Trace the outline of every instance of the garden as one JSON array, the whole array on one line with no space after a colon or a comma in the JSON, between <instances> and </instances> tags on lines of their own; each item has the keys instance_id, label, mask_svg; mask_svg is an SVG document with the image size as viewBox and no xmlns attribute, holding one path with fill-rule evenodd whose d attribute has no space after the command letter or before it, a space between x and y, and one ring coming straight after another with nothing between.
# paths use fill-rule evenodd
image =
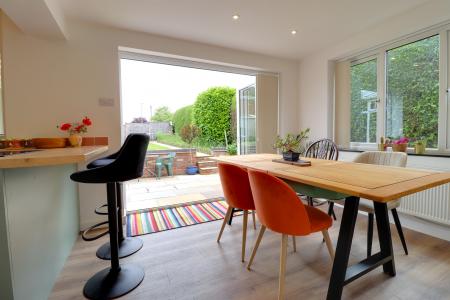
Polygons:
<instances>
[{"instance_id":1,"label":"garden","mask_svg":"<svg viewBox=\"0 0 450 300\"><path fill-rule=\"evenodd\" d=\"M157 109L151 121L166 122L172 122L173 126L173 133L157 133L157 143L151 143L148 150L164 150L164 145L168 145L181 148L188 148L195 147L199 152L210 153L211 148L225 148L231 154L236 154L237 150L236 143L236 89L227 87L212 87L198 94L196 101L191 105L186 106L179 109L172 114L166 106Z\"/></svg>"}]
</instances>

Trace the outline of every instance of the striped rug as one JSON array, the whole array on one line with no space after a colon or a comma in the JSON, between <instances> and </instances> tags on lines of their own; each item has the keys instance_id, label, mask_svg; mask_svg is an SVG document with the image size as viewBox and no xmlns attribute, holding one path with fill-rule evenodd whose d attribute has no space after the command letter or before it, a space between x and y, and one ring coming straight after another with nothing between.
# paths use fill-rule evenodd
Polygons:
<instances>
[{"instance_id":1,"label":"striped rug","mask_svg":"<svg viewBox=\"0 0 450 300\"><path fill-rule=\"evenodd\" d=\"M145 211L137 211L127 214L127 235L130 236L144 235L177 228L223 219L226 213L228 206L224 199L225 198L213 198L215 199L204 200L200 202L183 204L169 207L157 208Z\"/></svg>"}]
</instances>

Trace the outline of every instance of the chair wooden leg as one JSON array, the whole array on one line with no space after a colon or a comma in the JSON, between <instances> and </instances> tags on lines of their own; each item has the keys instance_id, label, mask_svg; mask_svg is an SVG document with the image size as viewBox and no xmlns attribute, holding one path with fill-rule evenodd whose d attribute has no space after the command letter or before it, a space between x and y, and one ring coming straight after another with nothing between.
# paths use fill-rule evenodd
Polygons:
<instances>
[{"instance_id":1,"label":"chair wooden leg","mask_svg":"<svg viewBox=\"0 0 450 300\"><path fill-rule=\"evenodd\" d=\"M334 249L334 248L329 235L328 230L322 230L322 234L324 239L330 256L333 262L335 254Z\"/></svg>"},{"instance_id":2,"label":"chair wooden leg","mask_svg":"<svg viewBox=\"0 0 450 300\"><path fill-rule=\"evenodd\" d=\"M243 224L242 241L242 246L241 261L244 262L245 260L246 239L247 230L248 214L248 210L244 210L243 213Z\"/></svg>"},{"instance_id":3,"label":"chair wooden leg","mask_svg":"<svg viewBox=\"0 0 450 300\"><path fill-rule=\"evenodd\" d=\"M374 215L371 213L369 213L368 216L368 224L367 243L367 257L370 257L371 255L372 245L373 235L373 231Z\"/></svg>"},{"instance_id":4,"label":"chair wooden leg","mask_svg":"<svg viewBox=\"0 0 450 300\"><path fill-rule=\"evenodd\" d=\"M278 299L280 300L284 299L285 289L285 277L286 265L287 249L287 245L288 235L284 234L282 235L281 246L280 256L279 277L279 290Z\"/></svg>"},{"instance_id":5,"label":"chair wooden leg","mask_svg":"<svg viewBox=\"0 0 450 300\"><path fill-rule=\"evenodd\" d=\"M255 215L256 213L253 209L252 213L253 225L254 230L256 230L256 220Z\"/></svg>"},{"instance_id":6,"label":"chair wooden leg","mask_svg":"<svg viewBox=\"0 0 450 300\"><path fill-rule=\"evenodd\" d=\"M296 242L296 237L294 236L292 236L293 244L293 248L295 253L297 251Z\"/></svg>"},{"instance_id":7,"label":"chair wooden leg","mask_svg":"<svg viewBox=\"0 0 450 300\"><path fill-rule=\"evenodd\" d=\"M399 234L405 254L408 255L408 251L404 235L403 233L401 224L399 219L398 214L395 208L391 210L397 230Z\"/></svg>"},{"instance_id":8,"label":"chair wooden leg","mask_svg":"<svg viewBox=\"0 0 450 300\"><path fill-rule=\"evenodd\" d=\"M259 233L257 239L253 248L251 256L249 262L247 266L247 269L250 270L252 264L258 248L262 239L263 236L266 229L267 228L263 225L261 225Z\"/></svg>"},{"instance_id":9,"label":"chair wooden leg","mask_svg":"<svg viewBox=\"0 0 450 300\"><path fill-rule=\"evenodd\" d=\"M228 208L222 224L219 234L217 238L217 242L220 242L221 237L227 222L230 217L233 210L233 209L230 205Z\"/></svg>"}]
</instances>

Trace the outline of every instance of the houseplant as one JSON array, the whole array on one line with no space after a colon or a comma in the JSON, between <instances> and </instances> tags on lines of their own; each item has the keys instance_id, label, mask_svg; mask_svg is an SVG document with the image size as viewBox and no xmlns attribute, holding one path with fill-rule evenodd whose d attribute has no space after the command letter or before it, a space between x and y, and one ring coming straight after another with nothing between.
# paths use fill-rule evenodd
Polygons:
<instances>
[{"instance_id":1,"label":"houseplant","mask_svg":"<svg viewBox=\"0 0 450 300\"><path fill-rule=\"evenodd\" d=\"M416 140L414 143L415 153L418 154L424 154L426 149L426 140L424 139L419 139L421 140Z\"/></svg>"},{"instance_id":2,"label":"houseplant","mask_svg":"<svg viewBox=\"0 0 450 300\"><path fill-rule=\"evenodd\" d=\"M407 137L402 137L398 139L397 139L392 142L392 150L395 152L406 152L408 146L409 140Z\"/></svg>"},{"instance_id":3,"label":"houseplant","mask_svg":"<svg viewBox=\"0 0 450 300\"><path fill-rule=\"evenodd\" d=\"M278 136L273 146L275 150L278 149L282 152L284 160L289 161L298 161L299 157L305 150L304 143L308 137L310 129L308 128L296 135L288 133L284 138Z\"/></svg>"},{"instance_id":4,"label":"houseplant","mask_svg":"<svg viewBox=\"0 0 450 300\"><path fill-rule=\"evenodd\" d=\"M200 135L200 129L196 126L192 124L190 124L181 128L180 136L182 140L188 144L190 149L189 148L190 154L190 163L191 164L186 167L186 174L191 175L195 175L198 171L198 167L195 165L193 165L192 142Z\"/></svg>"},{"instance_id":5,"label":"houseplant","mask_svg":"<svg viewBox=\"0 0 450 300\"><path fill-rule=\"evenodd\" d=\"M87 132L87 127L92 125L92 121L88 117L84 117L81 122L68 123L64 123L56 127L58 128L62 131L68 132L69 134L69 138L68 138L71 146L73 147L77 147L81 146L82 142L82 138L81 134Z\"/></svg>"}]
</instances>

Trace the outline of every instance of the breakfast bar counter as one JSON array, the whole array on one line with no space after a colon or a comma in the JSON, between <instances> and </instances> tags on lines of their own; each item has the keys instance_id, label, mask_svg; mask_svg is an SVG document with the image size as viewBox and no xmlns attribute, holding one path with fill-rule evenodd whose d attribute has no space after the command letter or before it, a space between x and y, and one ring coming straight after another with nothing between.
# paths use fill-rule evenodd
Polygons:
<instances>
[{"instance_id":1,"label":"breakfast bar counter","mask_svg":"<svg viewBox=\"0 0 450 300\"><path fill-rule=\"evenodd\" d=\"M0 150L0 284L0 299L47 299L52 289L55 280L63 266L79 234L79 201L77 184L68 177L86 163L109 151L107 146L87 146L85 147L50 149L32 151L24 150L19 155L10 151Z\"/></svg>"}]
</instances>

